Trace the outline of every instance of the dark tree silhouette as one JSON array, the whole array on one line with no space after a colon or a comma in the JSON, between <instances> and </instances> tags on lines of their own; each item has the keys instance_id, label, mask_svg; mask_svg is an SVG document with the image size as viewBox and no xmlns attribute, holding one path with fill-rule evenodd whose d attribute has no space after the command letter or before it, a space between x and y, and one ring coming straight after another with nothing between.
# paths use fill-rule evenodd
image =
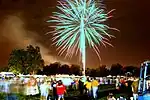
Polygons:
<instances>
[{"instance_id":1,"label":"dark tree silhouette","mask_svg":"<svg viewBox=\"0 0 150 100\"><path fill-rule=\"evenodd\" d=\"M72 64L70 70L70 74L79 75L80 75L80 66L78 65Z\"/></svg>"},{"instance_id":2,"label":"dark tree silhouette","mask_svg":"<svg viewBox=\"0 0 150 100\"><path fill-rule=\"evenodd\" d=\"M33 47L32 45L28 45L26 50L22 49L15 49L11 52L10 57L8 63L8 67L10 72L11 71L17 74L21 73L22 74L29 74L31 72L35 72L40 69L42 69L44 65L44 61L41 56L40 52L40 48L38 47Z\"/></svg>"},{"instance_id":3,"label":"dark tree silhouette","mask_svg":"<svg viewBox=\"0 0 150 100\"><path fill-rule=\"evenodd\" d=\"M40 69L38 73L46 75L64 74L68 74L73 75L71 74L77 75L81 75L81 73L80 66L78 65L74 65L74 64L70 66L69 66L65 64L62 65L58 62L54 62L56 63L53 63L49 65L44 67L42 72ZM131 70L131 69L127 67L128 68L124 67L124 68L119 64L114 64L110 67L112 68L109 70L106 65L99 66L98 68L94 69L86 68L86 74L87 76L96 77L104 77L110 75L116 76L117 75L125 75L125 74L127 70ZM133 75L139 76L139 70L141 70L137 67L133 67L136 69L134 69L134 73Z\"/></svg>"},{"instance_id":4,"label":"dark tree silhouette","mask_svg":"<svg viewBox=\"0 0 150 100\"><path fill-rule=\"evenodd\" d=\"M96 69L91 69L91 73L90 76L93 77L97 76L97 72Z\"/></svg>"},{"instance_id":5,"label":"dark tree silhouette","mask_svg":"<svg viewBox=\"0 0 150 100\"><path fill-rule=\"evenodd\" d=\"M86 68L86 70L85 71L87 76L90 76L91 72L91 69L90 68Z\"/></svg>"},{"instance_id":6,"label":"dark tree silhouette","mask_svg":"<svg viewBox=\"0 0 150 100\"><path fill-rule=\"evenodd\" d=\"M122 69L124 69L124 73L130 72L131 74L132 72L132 76L139 76L139 74L140 68L133 66L127 66Z\"/></svg>"},{"instance_id":7,"label":"dark tree silhouette","mask_svg":"<svg viewBox=\"0 0 150 100\"><path fill-rule=\"evenodd\" d=\"M119 75L121 75L123 66L117 63L118 64L112 64L110 72L110 74L114 76Z\"/></svg>"},{"instance_id":8,"label":"dark tree silhouette","mask_svg":"<svg viewBox=\"0 0 150 100\"><path fill-rule=\"evenodd\" d=\"M61 65L60 70L61 68L60 73L61 74L70 74L70 70L69 65L65 64L63 65Z\"/></svg>"},{"instance_id":9,"label":"dark tree silhouette","mask_svg":"<svg viewBox=\"0 0 150 100\"><path fill-rule=\"evenodd\" d=\"M109 74L109 69L108 71L106 67L108 66L104 65L103 65L99 67L99 76L104 77L104 76L108 76Z\"/></svg>"}]
</instances>

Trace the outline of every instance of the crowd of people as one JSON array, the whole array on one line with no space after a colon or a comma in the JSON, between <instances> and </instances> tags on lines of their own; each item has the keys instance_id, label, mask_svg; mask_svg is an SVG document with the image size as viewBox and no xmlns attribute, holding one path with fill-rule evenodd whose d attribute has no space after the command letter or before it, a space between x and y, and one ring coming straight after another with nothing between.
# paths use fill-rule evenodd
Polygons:
<instances>
[{"instance_id":1,"label":"crowd of people","mask_svg":"<svg viewBox=\"0 0 150 100\"><path fill-rule=\"evenodd\" d=\"M67 94L67 91L70 86L76 90L78 90L80 91L80 95L87 95L89 99L90 98L93 99L97 99L98 95L97 93L98 89L98 86L101 84L112 84L114 80L110 80L106 82L105 78L98 78L100 79L88 77L70 78L36 78L32 76L29 78L17 77L9 79L7 78L1 80L0 83L0 92L3 92L9 94L7 98L7 100L12 100L9 98L16 98L18 97L14 95L18 93L20 94L21 92L23 95L32 96L36 96L40 94L40 100L59 100L64 99L64 95ZM116 78L115 80L116 88L118 91L123 92L128 94L128 96L130 99L127 98L127 100L131 100L132 98L132 97L136 100L135 98L137 98L137 88L138 84L136 79L132 80L132 82L124 78ZM107 98L109 100L116 100L113 95L114 94L110 93ZM118 100L122 100L120 99L124 97L121 97L117 99Z\"/></svg>"},{"instance_id":2,"label":"crowd of people","mask_svg":"<svg viewBox=\"0 0 150 100\"><path fill-rule=\"evenodd\" d=\"M28 96L35 96L39 94L41 95L41 100L51 100L53 98L55 100L57 100L64 99L64 95L67 91L67 89L70 85L71 87L77 90L78 89L80 90L80 94L84 95L83 94L87 93L89 97L91 97L93 92L93 97L96 98L97 96L98 85L99 85L98 81L95 79L90 80L86 80L86 78L75 79L71 81L68 77L68 79L64 79L68 82L61 82L64 81L63 78L61 81L59 78L57 79L37 78L35 78L31 76L29 79L23 79L19 77L9 79L7 78L1 80L0 83L0 91L8 94L12 94L14 95L9 97L8 97L9 99L8 100L11 98L16 98L14 94L21 93Z\"/></svg>"},{"instance_id":3,"label":"crowd of people","mask_svg":"<svg viewBox=\"0 0 150 100\"><path fill-rule=\"evenodd\" d=\"M121 97L117 100L137 100L138 98L138 89L139 79L137 78L121 78L116 85L117 85L117 90L118 88L119 93L123 93L126 94L126 98L123 97L125 96L119 96Z\"/></svg>"}]
</instances>

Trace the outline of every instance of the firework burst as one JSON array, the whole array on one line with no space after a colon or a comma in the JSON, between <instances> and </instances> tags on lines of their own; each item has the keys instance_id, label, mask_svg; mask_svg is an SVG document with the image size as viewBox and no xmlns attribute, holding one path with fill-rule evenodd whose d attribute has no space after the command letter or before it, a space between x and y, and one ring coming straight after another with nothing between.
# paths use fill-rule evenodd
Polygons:
<instances>
[{"instance_id":1,"label":"firework burst","mask_svg":"<svg viewBox=\"0 0 150 100\"><path fill-rule=\"evenodd\" d=\"M102 44L102 45L106 46L106 44L111 45L109 42L109 38L113 37L114 36L108 33L108 29L113 29L117 30L114 28L112 28L105 24L106 21L111 17L113 17L109 14L114 10L109 11L111 12L106 13L104 7L98 7L97 3L93 0L62 0L57 2L60 4L56 7L60 10L58 12L54 12L53 15L50 20L46 21L48 22L55 23L55 26L49 26L55 28L55 30L47 33L53 33L54 36L53 37L54 44L58 47L59 53L59 55L65 54L63 53L66 52L66 56L64 57L71 57L79 52L80 52L82 58L82 62L84 71L85 71L86 46L89 46L94 49L100 60L100 55L99 57L100 52L98 46L98 45Z\"/></svg>"}]
</instances>

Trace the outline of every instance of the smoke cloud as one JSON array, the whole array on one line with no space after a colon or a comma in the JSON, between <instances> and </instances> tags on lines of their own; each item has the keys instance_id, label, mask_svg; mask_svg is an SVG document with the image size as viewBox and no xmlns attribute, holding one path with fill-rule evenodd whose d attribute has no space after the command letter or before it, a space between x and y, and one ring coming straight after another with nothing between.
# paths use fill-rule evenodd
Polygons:
<instances>
[{"instance_id":1,"label":"smoke cloud","mask_svg":"<svg viewBox=\"0 0 150 100\"><path fill-rule=\"evenodd\" d=\"M28 45L30 44L34 46L39 46L41 50L42 58L44 59L45 63L45 64L49 64L54 62L59 61L62 63L64 63L68 64L68 62L64 62L64 61L58 59L50 54L49 55L50 50L43 45L43 44L39 42L40 36L35 32L31 31L27 29L26 29L25 25L26 26L23 20L24 19L20 17L22 16L16 16L10 15L6 17L3 21L1 25L1 29L0 31L1 31L0 35L4 38L0 39L0 41L1 45L6 49L4 50L8 50L7 52L7 56L8 56L12 49L17 48L24 48ZM5 54L4 56L6 56Z\"/></svg>"}]
</instances>

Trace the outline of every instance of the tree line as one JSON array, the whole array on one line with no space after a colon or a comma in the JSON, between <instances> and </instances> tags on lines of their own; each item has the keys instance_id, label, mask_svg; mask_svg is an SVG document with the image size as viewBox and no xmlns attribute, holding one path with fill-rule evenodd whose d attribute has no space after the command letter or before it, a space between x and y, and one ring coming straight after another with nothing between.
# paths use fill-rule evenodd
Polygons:
<instances>
[{"instance_id":1,"label":"tree line","mask_svg":"<svg viewBox=\"0 0 150 100\"><path fill-rule=\"evenodd\" d=\"M109 70L106 65L99 66L98 68L86 68L86 75L91 76L93 77L98 76L102 77L110 75L115 76L120 75L135 76L139 76L140 68L138 67L132 66L128 66L124 67L119 64L112 64L111 68ZM66 74L73 75L71 74L77 75L81 75L82 71L80 66L78 65L71 65L71 66L64 64L62 65L58 62L51 64L44 67L42 71L41 70L37 72L39 73L37 74L49 75L62 74Z\"/></svg>"},{"instance_id":2,"label":"tree line","mask_svg":"<svg viewBox=\"0 0 150 100\"><path fill-rule=\"evenodd\" d=\"M59 62L52 63L48 65L45 66L44 64L44 60L43 60L40 52L40 48L38 46L34 46L30 45L25 48L27 49L16 49L12 50L12 51L9 58L8 62L8 66L0 70L3 71L10 71L15 73L16 74L20 74L18 73L25 74L38 74L47 75L64 74L68 74L73 75L71 74L77 75L81 75L82 71L82 68L78 65L74 64L70 65L70 66L66 64L62 64ZM86 68L86 75L91 76L106 76L110 75L114 76L119 75L126 75L139 76L139 71L140 71L139 67L132 66L128 66L124 67L120 64L116 63L118 64L112 64L110 68L109 69L106 65L102 65L97 68Z\"/></svg>"}]
</instances>

